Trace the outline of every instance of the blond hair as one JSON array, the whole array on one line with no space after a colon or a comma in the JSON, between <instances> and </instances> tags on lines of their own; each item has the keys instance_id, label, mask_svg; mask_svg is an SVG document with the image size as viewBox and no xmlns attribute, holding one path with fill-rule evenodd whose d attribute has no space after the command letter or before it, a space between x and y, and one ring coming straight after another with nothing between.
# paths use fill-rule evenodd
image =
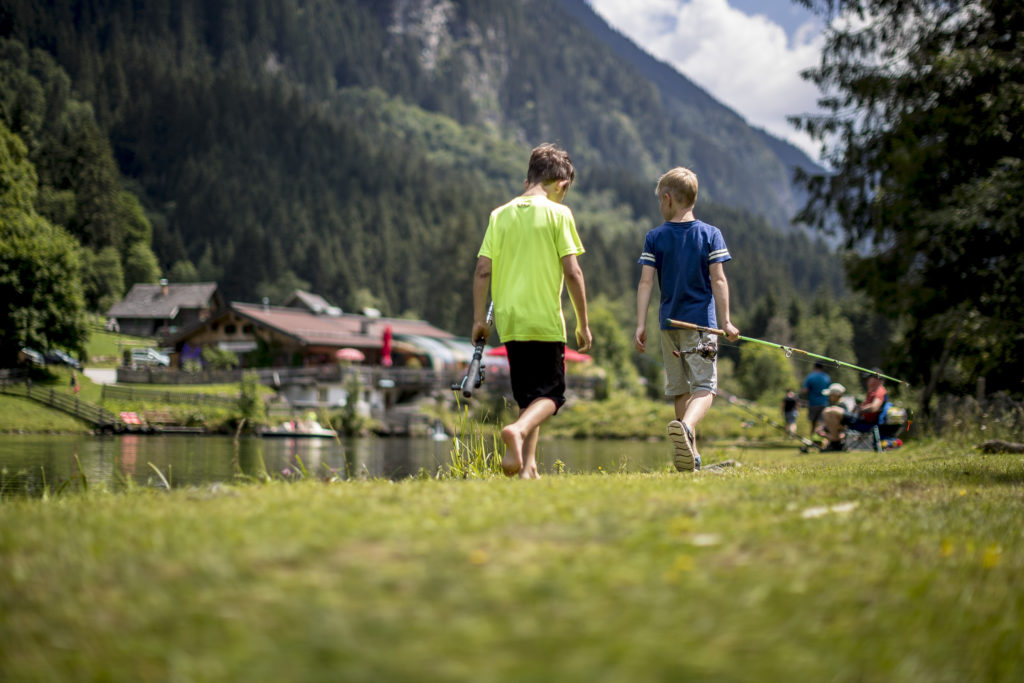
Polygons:
<instances>
[{"instance_id":1,"label":"blond hair","mask_svg":"<svg viewBox=\"0 0 1024 683\"><path fill-rule=\"evenodd\" d=\"M659 198L666 192L670 194L676 202L683 206L692 208L696 202L698 191L698 180L695 172L683 167L676 167L667 172L659 178L656 194Z\"/></svg>"}]
</instances>

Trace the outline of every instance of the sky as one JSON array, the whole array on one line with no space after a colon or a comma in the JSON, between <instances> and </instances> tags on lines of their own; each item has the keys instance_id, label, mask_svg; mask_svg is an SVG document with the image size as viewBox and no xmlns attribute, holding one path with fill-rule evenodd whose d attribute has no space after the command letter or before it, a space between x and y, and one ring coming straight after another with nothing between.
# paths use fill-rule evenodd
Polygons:
<instances>
[{"instance_id":1,"label":"sky","mask_svg":"<svg viewBox=\"0 0 1024 683\"><path fill-rule=\"evenodd\" d=\"M817 112L818 91L814 85L801 79L799 71L818 65L823 39L821 19L789 0L587 0L591 6L606 22L656 58L671 65L714 97L740 114L750 123L798 146L816 160L820 155L819 145L792 127L785 119L789 115Z\"/></svg>"}]
</instances>

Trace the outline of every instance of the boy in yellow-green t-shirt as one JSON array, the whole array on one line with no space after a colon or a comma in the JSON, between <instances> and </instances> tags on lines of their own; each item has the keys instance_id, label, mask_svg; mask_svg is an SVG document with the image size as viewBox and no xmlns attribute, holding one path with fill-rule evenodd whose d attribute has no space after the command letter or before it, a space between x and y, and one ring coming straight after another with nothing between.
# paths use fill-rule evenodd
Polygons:
<instances>
[{"instance_id":1,"label":"boy in yellow-green t-shirt","mask_svg":"<svg viewBox=\"0 0 1024 683\"><path fill-rule=\"evenodd\" d=\"M543 144L532 150L523 194L493 211L478 256L473 285L474 317L471 339L487 338L491 330L485 319L489 288L494 305L494 314L500 338L508 350L512 389L521 412L515 422L504 427L501 436L507 448L501 464L506 475L537 479L536 450L541 425L565 403L565 322L560 301L565 283L577 317L576 342L581 353L589 350L593 342L588 322L584 277L576 257L584 252L571 210L561 203L576 175L568 153L553 144Z\"/></svg>"}]
</instances>

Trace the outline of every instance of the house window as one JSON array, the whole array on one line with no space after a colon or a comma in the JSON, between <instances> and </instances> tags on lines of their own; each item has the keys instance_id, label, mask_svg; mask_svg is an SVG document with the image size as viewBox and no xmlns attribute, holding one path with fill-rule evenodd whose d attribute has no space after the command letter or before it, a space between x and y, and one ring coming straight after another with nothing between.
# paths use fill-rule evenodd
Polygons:
<instances>
[{"instance_id":1,"label":"house window","mask_svg":"<svg viewBox=\"0 0 1024 683\"><path fill-rule=\"evenodd\" d=\"M253 330L253 326L250 324L245 324L242 329L243 333L248 334L252 334Z\"/></svg>"},{"instance_id":2,"label":"house window","mask_svg":"<svg viewBox=\"0 0 1024 683\"><path fill-rule=\"evenodd\" d=\"M219 328L219 323L212 323L210 326L211 331L216 332Z\"/></svg>"},{"instance_id":3,"label":"house window","mask_svg":"<svg viewBox=\"0 0 1024 683\"><path fill-rule=\"evenodd\" d=\"M225 335L233 335L236 333L237 329L236 325L232 324L225 325Z\"/></svg>"},{"instance_id":4,"label":"house window","mask_svg":"<svg viewBox=\"0 0 1024 683\"><path fill-rule=\"evenodd\" d=\"M325 386L317 389L317 398L318 402L322 403L326 403L328 398L328 390Z\"/></svg>"}]
</instances>

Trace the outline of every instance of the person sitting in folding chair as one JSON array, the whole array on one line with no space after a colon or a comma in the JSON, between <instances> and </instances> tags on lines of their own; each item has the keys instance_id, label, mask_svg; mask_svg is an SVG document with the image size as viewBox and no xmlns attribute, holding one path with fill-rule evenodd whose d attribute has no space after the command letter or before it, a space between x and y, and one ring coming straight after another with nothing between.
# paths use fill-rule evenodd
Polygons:
<instances>
[{"instance_id":1,"label":"person sitting in folding chair","mask_svg":"<svg viewBox=\"0 0 1024 683\"><path fill-rule=\"evenodd\" d=\"M858 444L866 440L870 450L879 450L877 430L880 415L887 398L887 393L882 379L877 373L868 377L867 384L868 391L864 401L856 406L855 410L850 412L836 401L822 411L823 435L829 442L824 450L835 451L844 449L844 444L847 434L842 427L847 427L855 433L869 435L866 439L858 439ZM836 386L840 389L840 394L846 390L842 385L834 384L827 391L831 393ZM846 444L846 450L851 450L851 444ZM852 450L864 449L860 447Z\"/></svg>"}]
</instances>

